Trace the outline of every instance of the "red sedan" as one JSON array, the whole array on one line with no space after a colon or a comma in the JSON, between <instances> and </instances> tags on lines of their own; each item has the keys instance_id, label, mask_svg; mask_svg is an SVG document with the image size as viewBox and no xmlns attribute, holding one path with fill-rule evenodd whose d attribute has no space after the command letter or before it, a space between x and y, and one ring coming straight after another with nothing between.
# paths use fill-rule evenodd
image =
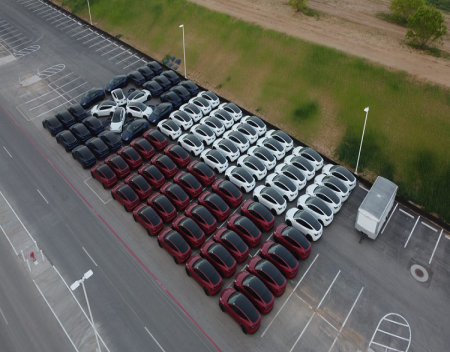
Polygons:
<instances>
[{"instance_id":1,"label":"red sedan","mask_svg":"<svg viewBox=\"0 0 450 352\"><path fill-rule=\"evenodd\" d=\"M91 174L93 178L98 180L102 184L103 188L107 189L111 187L117 183L117 177L116 175L108 165L104 164L98 164L91 168Z\"/></svg>"},{"instance_id":2,"label":"red sedan","mask_svg":"<svg viewBox=\"0 0 450 352\"><path fill-rule=\"evenodd\" d=\"M191 198L197 198L200 194L202 191L202 186L198 181L192 174L181 171L174 177L174 181L179 185L188 193Z\"/></svg>"},{"instance_id":3,"label":"red sedan","mask_svg":"<svg viewBox=\"0 0 450 352\"><path fill-rule=\"evenodd\" d=\"M138 173L144 177L151 185L153 188L157 189L161 187L164 183L165 179L163 175L156 166L148 164L145 164L139 168Z\"/></svg>"},{"instance_id":4,"label":"red sedan","mask_svg":"<svg viewBox=\"0 0 450 352\"><path fill-rule=\"evenodd\" d=\"M248 271L259 278L267 287L271 291L275 297L279 297L285 292L287 283L286 279L280 271L270 262L258 256L254 256L254 257L250 259L246 267Z\"/></svg>"},{"instance_id":5,"label":"red sedan","mask_svg":"<svg viewBox=\"0 0 450 352\"><path fill-rule=\"evenodd\" d=\"M271 230L275 223L275 218L273 214L263 205L261 203L250 200L248 200L241 204L241 214L247 217L255 223L255 224L260 230L265 232Z\"/></svg>"},{"instance_id":6,"label":"red sedan","mask_svg":"<svg viewBox=\"0 0 450 352\"><path fill-rule=\"evenodd\" d=\"M202 246L200 251L200 255L208 260L222 276L222 277L227 278L231 276L235 273L237 264L236 265L236 261L230 254L222 245L215 242L211 240L207 240Z\"/></svg>"},{"instance_id":7,"label":"red sedan","mask_svg":"<svg viewBox=\"0 0 450 352\"><path fill-rule=\"evenodd\" d=\"M158 236L158 245L166 250L173 258L176 264L180 264L186 262L191 256L191 249L187 243L181 235L177 232L169 228L161 232Z\"/></svg>"},{"instance_id":8,"label":"red sedan","mask_svg":"<svg viewBox=\"0 0 450 352\"><path fill-rule=\"evenodd\" d=\"M217 227L217 221L207 209L203 206L196 203L192 203L187 207L185 211L185 215L193 219L208 236L215 231Z\"/></svg>"},{"instance_id":9,"label":"red sedan","mask_svg":"<svg viewBox=\"0 0 450 352\"><path fill-rule=\"evenodd\" d=\"M248 298L241 293L237 292L234 288L226 288L221 294L219 300L219 305L221 310L229 314L241 327L244 334L253 334L259 329L261 322L261 316L258 311L248 299Z\"/></svg>"},{"instance_id":10,"label":"red sedan","mask_svg":"<svg viewBox=\"0 0 450 352\"><path fill-rule=\"evenodd\" d=\"M304 260L310 255L311 251L311 244L303 234L298 230L293 227L289 226L285 224L279 224L275 229L274 234L273 232L274 241L281 244L291 252L297 260Z\"/></svg>"},{"instance_id":11,"label":"red sedan","mask_svg":"<svg viewBox=\"0 0 450 352\"><path fill-rule=\"evenodd\" d=\"M210 167L204 163L200 161L192 161L188 166L187 168L189 172L195 176L205 187L211 185L214 181L216 177L214 173Z\"/></svg>"},{"instance_id":12,"label":"red sedan","mask_svg":"<svg viewBox=\"0 0 450 352\"><path fill-rule=\"evenodd\" d=\"M228 229L224 227L217 230L214 234L214 240L218 243L222 244L230 253L234 257L238 263L241 263L247 259L249 252L249 248L241 238L235 232Z\"/></svg>"},{"instance_id":13,"label":"red sedan","mask_svg":"<svg viewBox=\"0 0 450 352\"><path fill-rule=\"evenodd\" d=\"M147 231L148 235L153 236L157 235L161 231L163 227L163 222L156 212L150 207L144 204L137 206L133 211L133 219L137 222Z\"/></svg>"},{"instance_id":14,"label":"red sedan","mask_svg":"<svg viewBox=\"0 0 450 352\"><path fill-rule=\"evenodd\" d=\"M166 183L161 187L160 192L163 194L174 204L178 211L185 209L188 205L190 201L189 197L186 193L179 185L171 183Z\"/></svg>"},{"instance_id":15,"label":"red sedan","mask_svg":"<svg viewBox=\"0 0 450 352\"><path fill-rule=\"evenodd\" d=\"M220 290L222 288L223 282L221 277L216 270L206 259L202 258L198 255L195 255L187 261L185 270L186 270L187 275L194 278L204 290L205 294L208 296L217 294Z\"/></svg>"},{"instance_id":16,"label":"red sedan","mask_svg":"<svg viewBox=\"0 0 450 352\"><path fill-rule=\"evenodd\" d=\"M153 208L163 220L165 222L169 222L173 220L176 216L176 209L173 205L168 199L167 197L159 193L152 194L147 200L147 204Z\"/></svg>"},{"instance_id":17,"label":"red sedan","mask_svg":"<svg viewBox=\"0 0 450 352\"><path fill-rule=\"evenodd\" d=\"M205 234L202 230L197 224L197 223L190 218L180 215L172 222L172 228L174 229L182 235L190 245L193 249L200 247L204 243L206 238Z\"/></svg>"},{"instance_id":18,"label":"red sedan","mask_svg":"<svg viewBox=\"0 0 450 352\"><path fill-rule=\"evenodd\" d=\"M187 153L185 149L178 145L174 144L169 146L165 148L164 153L172 159L178 166L178 167L183 168L187 165L188 165L190 161L190 157L188 153Z\"/></svg>"},{"instance_id":19,"label":"red sedan","mask_svg":"<svg viewBox=\"0 0 450 352\"><path fill-rule=\"evenodd\" d=\"M251 247L256 247L261 241L261 231L255 226L251 220L244 216L240 216L239 214L233 214L227 221L227 227L235 232Z\"/></svg>"},{"instance_id":20,"label":"red sedan","mask_svg":"<svg viewBox=\"0 0 450 352\"><path fill-rule=\"evenodd\" d=\"M118 150L118 155L120 155L130 167L131 169L135 169L142 165L143 161L141 157L134 148L133 148L129 146L125 146Z\"/></svg>"},{"instance_id":21,"label":"red sedan","mask_svg":"<svg viewBox=\"0 0 450 352\"><path fill-rule=\"evenodd\" d=\"M157 167L166 178L170 178L172 177L176 174L178 170L176 166L173 162L169 157L165 155L157 154L151 159L151 163Z\"/></svg>"},{"instance_id":22,"label":"red sedan","mask_svg":"<svg viewBox=\"0 0 450 352\"><path fill-rule=\"evenodd\" d=\"M273 309L274 303L274 296L268 289L262 281L257 277L244 270L238 273L235 278L234 283L234 288L238 291L245 295L260 312L262 314L267 314Z\"/></svg>"},{"instance_id":23,"label":"red sedan","mask_svg":"<svg viewBox=\"0 0 450 352\"><path fill-rule=\"evenodd\" d=\"M150 130L146 132L145 132L143 136L146 140L150 142L155 149L159 151L160 150L164 149L168 144L167 140L161 132L156 130Z\"/></svg>"},{"instance_id":24,"label":"red sedan","mask_svg":"<svg viewBox=\"0 0 450 352\"><path fill-rule=\"evenodd\" d=\"M144 177L138 174L131 174L133 175L129 175L125 180L125 183L129 185L138 195L141 200L144 200L148 198L152 192L152 189L150 185L145 179Z\"/></svg>"},{"instance_id":25,"label":"red sedan","mask_svg":"<svg viewBox=\"0 0 450 352\"><path fill-rule=\"evenodd\" d=\"M112 155L108 156L105 160L105 164L107 164L114 172L117 176L119 178L123 178L127 176L130 172L130 168L129 166L120 155Z\"/></svg>"},{"instance_id":26,"label":"red sedan","mask_svg":"<svg viewBox=\"0 0 450 352\"><path fill-rule=\"evenodd\" d=\"M121 204L122 204L127 212L131 211L139 204L140 200L138 196L128 184L120 183L113 188L111 192L112 194L112 198L116 200Z\"/></svg>"},{"instance_id":27,"label":"red sedan","mask_svg":"<svg viewBox=\"0 0 450 352\"><path fill-rule=\"evenodd\" d=\"M223 200L219 195L205 191L199 196L198 201L201 205L205 206L214 216L220 222L225 220L229 216L230 212L230 208Z\"/></svg>"},{"instance_id":28,"label":"red sedan","mask_svg":"<svg viewBox=\"0 0 450 352\"><path fill-rule=\"evenodd\" d=\"M289 279L291 279L297 275L299 269L299 265L294 257L285 247L270 240L268 240L262 244L260 256L265 259L269 260L273 264Z\"/></svg>"},{"instance_id":29,"label":"red sedan","mask_svg":"<svg viewBox=\"0 0 450 352\"><path fill-rule=\"evenodd\" d=\"M132 141L130 145L137 151L142 158L144 160L148 160L155 155L156 152L152 145L144 138L137 138Z\"/></svg>"},{"instance_id":30,"label":"red sedan","mask_svg":"<svg viewBox=\"0 0 450 352\"><path fill-rule=\"evenodd\" d=\"M243 197L242 193L234 184L229 181L223 179L219 179L215 181L212 187L213 191L216 193L225 201L232 207L236 207L242 203Z\"/></svg>"}]
</instances>

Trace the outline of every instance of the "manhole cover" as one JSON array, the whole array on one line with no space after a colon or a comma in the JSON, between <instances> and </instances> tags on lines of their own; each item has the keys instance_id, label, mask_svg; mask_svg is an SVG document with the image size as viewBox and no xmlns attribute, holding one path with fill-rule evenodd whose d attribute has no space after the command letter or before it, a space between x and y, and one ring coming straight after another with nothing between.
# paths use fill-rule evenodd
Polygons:
<instances>
[{"instance_id":1,"label":"manhole cover","mask_svg":"<svg viewBox=\"0 0 450 352\"><path fill-rule=\"evenodd\" d=\"M412 265L410 271L412 275L417 281L421 282L425 282L428 280L429 276L429 275L425 268L420 265L416 264L413 264L415 265Z\"/></svg>"}]
</instances>

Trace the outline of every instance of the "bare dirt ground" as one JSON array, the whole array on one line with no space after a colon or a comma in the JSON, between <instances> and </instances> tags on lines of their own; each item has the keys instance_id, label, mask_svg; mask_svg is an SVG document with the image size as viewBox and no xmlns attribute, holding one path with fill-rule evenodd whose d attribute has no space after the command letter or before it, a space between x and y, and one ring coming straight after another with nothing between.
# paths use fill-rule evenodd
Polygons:
<instances>
[{"instance_id":1,"label":"bare dirt ground","mask_svg":"<svg viewBox=\"0 0 450 352\"><path fill-rule=\"evenodd\" d=\"M312 42L337 49L345 52L386 66L390 68L405 71L420 80L424 80L444 86L450 87L450 61L438 58L422 53L407 46L404 40L407 29L379 19L374 15L379 12L389 13L390 0L310 0L308 6L321 13L319 19L296 13L284 0L188 0L213 10L225 13L237 18L297 37ZM444 38L444 46L437 46L446 52L450 52L450 34ZM446 23L450 29L450 16L446 15Z\"/></svg>"}]
</instances>

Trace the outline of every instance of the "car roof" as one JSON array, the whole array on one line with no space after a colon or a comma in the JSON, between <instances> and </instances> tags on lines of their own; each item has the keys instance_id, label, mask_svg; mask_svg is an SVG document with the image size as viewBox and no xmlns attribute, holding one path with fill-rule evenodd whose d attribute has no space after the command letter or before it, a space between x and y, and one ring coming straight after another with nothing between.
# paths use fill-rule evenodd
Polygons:
<instances>
[{"instance_id":1,"label":"car roof","mask_svg":"<svg viewBox=\"0 0 450 352\"><path fill-rule=\"evenodd\" d=\"M277 203L279 204L283 204L285 203L285 199L282 197L278 191L270 187L266 187L261 190L261 193L264 193L269 195L273 198L274 198Z\"/></svg>"},{"instance_id":2,"label":"car roof","mask_svg":"<svg viewBox=\"0 0 450 352\"><path fill-rule=\"evenodd\" d=\"M193 168L199 169L200 170L208 177L212 176L214 174L210 167L204 163L202 162L198 162L193 165Z\"/></svg>"},{"instance_id":3,"label":"car roof","mask_svg":"<svg viewBox=\"0 0 450 352\"><path fill-rule=\"evenodd\" d=\"M284 277L280 272L273 264L268 261L264 259L262 259L256 264L255 268L259 270L262 270L268 274L271 278L275 280L275 281L278 285L282 285L285 281Z\"/></svg>"}]
</instances>

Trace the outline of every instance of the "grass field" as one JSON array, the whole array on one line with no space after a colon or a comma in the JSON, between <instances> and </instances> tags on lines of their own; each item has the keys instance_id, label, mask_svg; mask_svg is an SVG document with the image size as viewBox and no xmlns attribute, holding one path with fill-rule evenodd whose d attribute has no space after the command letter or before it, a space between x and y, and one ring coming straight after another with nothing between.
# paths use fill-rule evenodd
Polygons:
<instances>
[{"instance_id":1,"label":"grass field","mask_svg":"<svg viewBox=\"0 0 450 352\"><path fill-rule=\"evenodd\" d=\"M98 26L156 58L161 59L168 54L182 58L182 34L178 24L185 24L187 65L188 77L252 111L327 155L354 169L365 116L363 109L370 105L370 109L360 164L366 178L373 180L377 174L388 177L398 184L400 194L450 222L450 90L417 82L402 72L393 72L338 51L313 44L214 12L183 0L142 0L138 1L114 0L91 0L92 18ZM64 0L64 4L83 17L87 18L86 0Z\"/></svg>"}]
</instances>

